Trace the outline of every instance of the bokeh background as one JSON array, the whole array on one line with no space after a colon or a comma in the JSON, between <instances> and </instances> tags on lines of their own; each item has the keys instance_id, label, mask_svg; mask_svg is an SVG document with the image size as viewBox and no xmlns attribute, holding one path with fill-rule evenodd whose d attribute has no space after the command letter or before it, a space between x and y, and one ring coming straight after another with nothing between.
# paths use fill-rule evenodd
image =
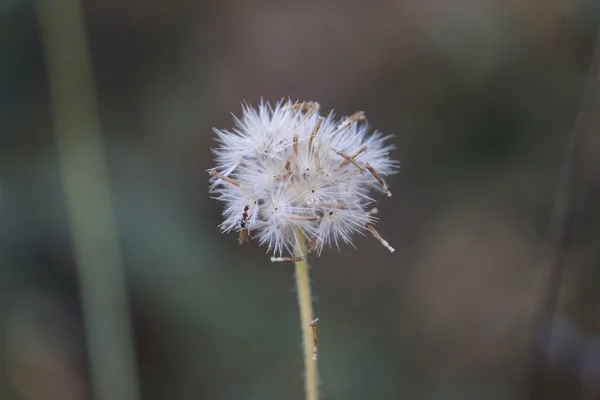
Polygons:
<instances>
[{"instance_id":1,"label":"bokeh background","mask_svg":"<svg viewBox=\"0 0 600 400\"><path fill-rule=\"evenodd\" d=\"M331 250L311 262L316 314L319 318L321 392L323 399L523 399L523 379L532 324L549 268L546 242L567 145L588 75L600 13L595 1L550 0L538 1L470 0L296 1L82 0L101 125L127 285L141 399L303 399L301 340L292 265L274 264L253 244L240 247L234 237L219 234L220 204L208 196L206 170L211 167L212 127L229 128L241 101L314 100L340 116L364 109L371 125L393 135L402 171L389 179L394 197L381 199L379 231L397 248L392 255L371 238L357 238L356 249ZM93 398L79 283L61 178L41 30L34 0L1 0L0 13L0 399L52 399L81 400ZM559 311L548 329L553 339L545 341L549 391L539 398L600 398L600 325L597 264L598 224L594 218L596 174L590 174L584 195L562 286ZM590 140L587 154L592 170L600 147Z\"/></svg>"}]
</instances>

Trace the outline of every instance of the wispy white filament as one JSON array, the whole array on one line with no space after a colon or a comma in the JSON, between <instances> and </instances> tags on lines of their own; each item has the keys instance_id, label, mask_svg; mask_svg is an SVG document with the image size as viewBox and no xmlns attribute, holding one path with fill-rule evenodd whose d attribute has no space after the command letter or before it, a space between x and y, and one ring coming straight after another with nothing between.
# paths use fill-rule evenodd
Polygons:
<instances>
[{"instance_id":1,"label":"wispy white filament","mask_svg":"<svg viewBox=\"0 0 600 400\"><path fill-rule=\"evenodd\" d=\"M352 244L352 234L369 232L390 250L394 249L374 230L373 193L379 191L391 196L385 180L386 176L397 171L398 164L388 156L394 146L386 143L389 137L377 132L370 134L361 112L338 121L332 115L320 116L318 103L278 102L275 106L262 102L257 109L245 105L241 118L235 118L235 127L230 130L215 130L219 147L213 150L217 167L211 170L211 189L225 205L221 227L224 232L239 231L241 243L247 238L257 239L259 243L278 256L273 259L280 260L284 252L292 254L296 243L294 232L300 230L308 240L310 250L320 253L325 246L339 246L341 242Z\"/></svg>"}]
</instances>

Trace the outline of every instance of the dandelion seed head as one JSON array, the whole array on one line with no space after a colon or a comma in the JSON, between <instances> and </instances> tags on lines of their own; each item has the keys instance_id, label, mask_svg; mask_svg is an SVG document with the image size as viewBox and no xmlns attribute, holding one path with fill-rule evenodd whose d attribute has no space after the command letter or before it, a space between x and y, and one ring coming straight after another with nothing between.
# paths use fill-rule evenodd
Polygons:
<instances>
[{"instance_id":1,"label":"dandelion seed head","mask_svg":"<svg viewBox=\"0 0 600 400\"><path fill-rule=\"evenodd\" d=\"M311 249L320 255L324 247L338 247L343 243L352 245L353 235L369 232L377 239L387 244L373 227L376 219L371 212L376 192L390 193L384 179L398 170L398 163L389 157L394 146L388 143L390 137L378 132L371 133L361 112L337 121L333 114L321 116L318 103L280 102L273 105L263 102L256 108L244 104L241 117L234 117L234 127L230 130L215 129L218 147L213 150L216 165L211 171L211 190L217 199L224 203L223 222L220 227L223 232L242 231L263 245L276 256L273 260L279 260L284 253L292 253L296 245L296 232L300 231L311 243Z\"/></svg>"}]
</instances>

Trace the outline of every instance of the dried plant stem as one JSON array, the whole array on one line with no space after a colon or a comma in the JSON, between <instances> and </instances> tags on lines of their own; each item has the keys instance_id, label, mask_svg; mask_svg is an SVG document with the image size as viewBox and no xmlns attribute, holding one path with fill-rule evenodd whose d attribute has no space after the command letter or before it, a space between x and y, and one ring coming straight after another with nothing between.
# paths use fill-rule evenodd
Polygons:
<instances>
[{"instance_id":1,"label":"dried plant stem","mask_svg":"<svg viewBox=\"0 0 600 400\"><path fill-rule=\"evenodd\" d=\"M311 324L313 316L311 290L308 269L308 265L305 258L307 252L306 243L304 236L301 232L296 232L296 241L298 245L295 250L295 256L301 258L301 261L295 261L296 281L298 297L298 301L300 312L303 341L305 376L305 400L318 400L318 392L317 361L313 359L314 351L314 339Z\"/></svg>"},{"instance_id":2,"label":"dried plant stem","mask_svg":"<svg viewBox=\"0 0 600 400\"><path fill-rule=\"evenodd\" d=\"M139 398L136 365L134 355L125 280L117 234L117 224L112 205L109 179L96 104L96 95L80 0L44 0L37 2L50 89L50 95L66 210L79 277L94 395L96 400L135 400Z\"/></svg>"}]
</instances>

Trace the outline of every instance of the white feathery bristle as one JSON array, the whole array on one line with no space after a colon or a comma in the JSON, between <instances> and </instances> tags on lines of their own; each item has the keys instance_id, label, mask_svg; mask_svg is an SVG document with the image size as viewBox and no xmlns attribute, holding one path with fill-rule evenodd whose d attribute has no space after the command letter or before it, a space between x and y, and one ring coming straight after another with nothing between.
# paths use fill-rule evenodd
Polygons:
<instances>
[{"instance_id":1,"label":"white feathery bristle","mask_svg":"<svg viewBox=\"0 0 600 400\"><path fill-rule=\"evenodd\" d=\"M390 159L389 154L394 147L386 143L389 137L377 132L370 134L362 111L337 121L332 114L321 116L317 102L278 102L275 106L262 102L257 109L245 105L241 117L234 117L235 125L231 130L215 130L219 146L214 150L216 166L211 171L211 190L224 205L222 230L226 232L246 230L248 238L256 239L274 253L273 262L296 261L299 257L283 257L284 252L292 254L297 245L297 232L301 232L311 243L310 249L319 255L325 246L339 247L341 242L352 244L353 233L374 232L375 213L373 191L379 191L392 196L383 178L398 171L398 163ZM392 252L392 247L378 235L373 235Z\"/></svg>"}]
</instances>

